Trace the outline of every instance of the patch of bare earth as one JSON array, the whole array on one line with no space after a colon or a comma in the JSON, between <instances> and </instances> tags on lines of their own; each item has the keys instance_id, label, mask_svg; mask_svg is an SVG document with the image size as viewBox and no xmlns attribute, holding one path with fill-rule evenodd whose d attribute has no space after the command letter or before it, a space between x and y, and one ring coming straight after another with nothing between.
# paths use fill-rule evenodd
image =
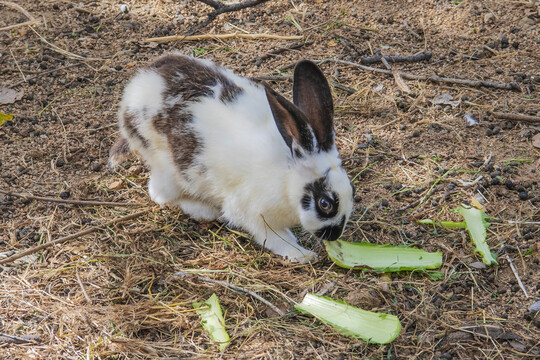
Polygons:
<instances>
[{"instance_id":1,"label":"patch of bare earth","mask_svg":"<svg viewBox=\"0 0 540 360\"><path fill-rule=\"evenodd\" d=\"M128 222L116 223L0 266L0 357L7 359L125 359L148 358L314 359L531 359L540 357L540 316L526 309L540 298L539 151L531 142L540 129L539 123L500 119L493 112L539 116L540 59L539 3L531 1L272 1L237 12L226 13L196 34L257 33L305 36L299 41L272 39L230 39L147 43L145 38L186 33L213 9L196 1L128 1L129 13L121 13L120 1L22 1L17 1L38 23L0 31L0 85L23 93L20 100L0 106L0 113L14 113L14 119L0 127L0 190L56 198L140 204L136 206L60 203L0 194L0 253L3 258L144 209L148 212ZM412 74L516 84L519 90L404 79L331 61L320 64L333 84L338 148L356 188L356 208L342 239L408 245L445 253L441 272L382 274L338 269L307 235L304 240L320 252L321 260L313 265L292 264L254 246L245 235L218 222L204 223L192 220L173 209L158 209L147 197L147 172L136 159L117 172L107 171L107 153L117 136L115 113L122 88L134 71L160 54L173 50L214 60L246 76L289 75L298 59L338 59L360 63L362 58L381 52L385 55L413 55L430 50L433 56L425 62L390 63L392 69ZM207 271L204 275L255 291L274 305L287 310L307 292L319 292L369 310L398 315L404 329L392 344L380 346L345 337L332 328L292 310L278 317L257 299L195 278L170 278L177 271L187 269ZM465 231L427 228L416 223L415 219L458 220L452 210L476 197L492 220L487 242L498 255L499 265L483 268ZM222 354L203 329L191 303L207 299L215 291L221 302L232 343ZM0 2L0 28L30 21L21 10ZM290 81L272 81L275 89L290 97ZM455 103L433 105L432 99L450 93ZM469 113L480 122L469 127L462 117ZM306 42L302 47L272 54L275 50ZM508 258L512 261L529 299L511 269ZM384 70L383 63L369 65Z\"/></svg>"}]
</instances>

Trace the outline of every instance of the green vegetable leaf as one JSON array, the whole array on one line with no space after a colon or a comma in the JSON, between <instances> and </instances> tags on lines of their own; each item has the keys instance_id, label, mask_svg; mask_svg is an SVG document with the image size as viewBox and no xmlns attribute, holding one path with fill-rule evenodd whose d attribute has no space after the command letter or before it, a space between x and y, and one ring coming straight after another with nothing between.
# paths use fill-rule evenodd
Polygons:
<instances>
[{"instance_id":1,"label":"green vegetable leaf","mask_svg":"<svg viewBox=\"0 0 540 360\"><path fill-rule=\"evenodd\" d=\"M490 225L487 221L487 215L482 211L472 207L466 208L461 206L456 209L458 213L462 215L466 224L466 228L473 242L477 252L482 256L482 261L487 265L498 264L495 257L492 253L486 241L486 228Z\"/></svg>"},{"instance_id":2,"label":"green vegetable leaf","mask_svg":"<svg viewBox=\"0 0 540 360\"><path fill-rule=\"evenodd\" d=\"M13 117L13 114L5 114L0 112L0 126L4 125L6 122L11 121L12 121Z\"/></svg>"},{"instance_id":3,"label":"green vegetable leaf","mask_svg":"<svg viewBox=\"0 0 540 360\"><path fill-rule=\"evenodd\" d=\"M444 221L439 222L429 219L425 219L417 221L418 223L428 225L432 225L436 226L437 225L442 226L448 228L466 228L466 226L465 222Z\"/></svg>"},{"instance_id":4,"label":"green vegetable leaf","mask_svg":"<svg viewBox=\"0 0 540 360\"><path fill-rule=\"evenodd\" d=\"M363 243L354 243L338 240L336 241L324 241L329 256L338 266L346 268L359 267L365 267L384 272L395 272L405 270L417 270L434 269L439 268L442 264L442 252L431 253L418 249L411 248L403 246L380 245L362 242Z\"/></svg>"},{"instance_id":5,"label":"green vegetable leaf","mask_svg":"<svg viewBox=\"0 0 540 360\"><path fill-rule=\"evenodd\" d=\"M224 320L218 298L215 293L204 303L192 303L193 307L199 310L195 311L201 316L203 326L209 333L212 339L219 344L220 351L227 347L230 339L224 325Z\"/></svg>"},{"instance_id":6,"label":"green vegetable leaf","mask_svg":"<svg viewBox=\"0 0 540 360\"><path fill-rule=\"evenodd\" d=\"M385 344L394 340L399 334L401 330L401 325L399 319L393 315L382 313L375 313L351 306L342 301L337 301L327 297L323 297L308 293L300 304L294 305L297 310L303 313L309 314L326 323L334 327L347 336L360 338L370 343Z\"/></svg>"}]
</instances>

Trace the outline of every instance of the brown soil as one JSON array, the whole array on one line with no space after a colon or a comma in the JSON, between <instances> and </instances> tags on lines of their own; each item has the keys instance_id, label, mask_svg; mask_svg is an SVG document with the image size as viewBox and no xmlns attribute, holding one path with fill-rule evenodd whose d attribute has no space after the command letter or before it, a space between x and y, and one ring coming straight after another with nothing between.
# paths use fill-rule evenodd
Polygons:
<instances>
[{"instance_id":1,"label":"brown soil","mask_svg":"<svg viewBox=\"0 0 540 360\"><path fill-rule=\"evenodd\" d=\"M271 51L292 46L296 41L235 39L144 43L145 37L184 34L212 9L194 0L128 2L130 13L121 14L119 1L18 1L40 24L0 32L0 86L23 92L22 99L0 106L0 113L14 113L14 119L0 127L1 190L56 198L137 203L152 209L138 218L54 246L0 267L0 357L7 359L37 358L74 359L196 358L281 359L529 359L540 357L540 316L526 309L540 299L539 150L531 144L540 124L496 119L492 111L540 116L540 13L538 2L524 1L271 1L257 7L222 15L201 32L213 34L238 32L302 35L309 45L266 57ZM173 50L214 60L246 76L288 75L298 59L340 59L356 62L381 50L385 55L412 55L428 50L434 55L426 62L391 64L393 68L410 73L506 83L516 82L520 91L406 80L410 93L391 76L332 62L320 65L331 81L353 89L353 93L334 87L337 140L345 165L356 187L356 209L342 239L407 245L445 253L441 272L406 272L388 275L338 269L325 255L324 250L305 237L320 252L321 260L311 266L292 264L254 246L246 236L219 223L199 223L172 209L155 208L146 194L147 172L136 159L117 172L107 171L107 153L117 136L115 115L122 88L135 70L160 54ZM0 194L0 254L4 257L140 210L141 207L69 205ZM323 290L330 296L370 310L398 315L404 328L392 344L378 346L340 335L335 329L289 308L307 293ZM480 198L492 222L487 239L500 264L483 269L464 230L435 229L417 224L416 219L458 220L452 209ZM207 299L214 292L219 296L232 342L222 355L203 329L191 303ZM202 275L250 289L289 312L278 318L255 298L195 278L173 279L169 276L181 269L213 270ZM21 11L0 3L0 28L29 20ZM451 94L457 105L434 104L430 101L442 94ZM291 82L278 80L272 86L290 97ZM522 291L507 259L511 259L529 297ZM462 117L471 113L480 123L469 128Z\"/></svg>"}]
</instances>

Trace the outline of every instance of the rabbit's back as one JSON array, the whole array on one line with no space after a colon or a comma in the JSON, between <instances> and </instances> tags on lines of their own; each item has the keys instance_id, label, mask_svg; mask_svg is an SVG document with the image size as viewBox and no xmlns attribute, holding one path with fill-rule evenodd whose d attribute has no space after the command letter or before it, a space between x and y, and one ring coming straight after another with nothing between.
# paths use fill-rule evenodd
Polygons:
<instances>
[{"instance_id":1,"label":"rabbit's back","mask_svg":"<svg viewBox=\"0 0 540 360\"><path fill-rule=\"evenodd\" d=\"M131 148L137 150L151 168L161 168L174 167L174 171L168 170L187 194L200 198L202 193L213 202L222 202L223 194L228 194L238 188L246 192L259 192L257 184L269 183L260 178L283 171L289 151L283 142L277 129L262 86L208 61L174 54L163 57L135 76L126 87L120 111L120 127Z\"/></svg>"}]
</instances>

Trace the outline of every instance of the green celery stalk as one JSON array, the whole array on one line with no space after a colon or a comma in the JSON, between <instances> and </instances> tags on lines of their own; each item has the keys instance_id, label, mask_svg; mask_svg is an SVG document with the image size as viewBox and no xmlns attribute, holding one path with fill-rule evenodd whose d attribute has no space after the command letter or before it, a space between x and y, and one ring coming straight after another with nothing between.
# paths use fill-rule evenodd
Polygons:
<instances>
[{"instance_id":1,"label":"green celery stalk","mask_svg":"<svg viewBox=\"0 0 540 360\"><path fill-rule=\"evenodd\" d=\"M411 248L403 246L380 245L363 242L359 243L353 243L340 240L336 241L325 241L326 250L331 260L339 266L344 268L365 267L375 270L385 272L395 272L405 270L422 270L439 268L442 264L442 252L431 253L418 249Z\"/></svg>"},{"instance_id":2,"label":"green celery stalk","mask_svg":"<svg viewBox=\"0 0 540 360\"><path fill-rule=\"evenodd\" d=\"M217 295L213 294L206 302L196 303L192 304L196 311L201 317L203 327L208 331L212 339L219 344L220 351L222 351L229 343L230 338L225 328L223 315Z\"/></svg>"},{"instance_id":3,"label":"green celery stalk","mask_svg":"<svg viewBox=\"0 0 540 360\"><path fill-rule=\"evenodd\" d=\"M398 336L401 330L401 324L398 318L393 315L382 313L376 313L368 311L349 305L342 301L337 301L330 298L316 295L308 293L300 304L295 305L296 309L303 313L309 314L326 323L334 327L343 334L348 336L362 339L368 343L385 344L391 342Z\"/></svg>"}]
</instances>

